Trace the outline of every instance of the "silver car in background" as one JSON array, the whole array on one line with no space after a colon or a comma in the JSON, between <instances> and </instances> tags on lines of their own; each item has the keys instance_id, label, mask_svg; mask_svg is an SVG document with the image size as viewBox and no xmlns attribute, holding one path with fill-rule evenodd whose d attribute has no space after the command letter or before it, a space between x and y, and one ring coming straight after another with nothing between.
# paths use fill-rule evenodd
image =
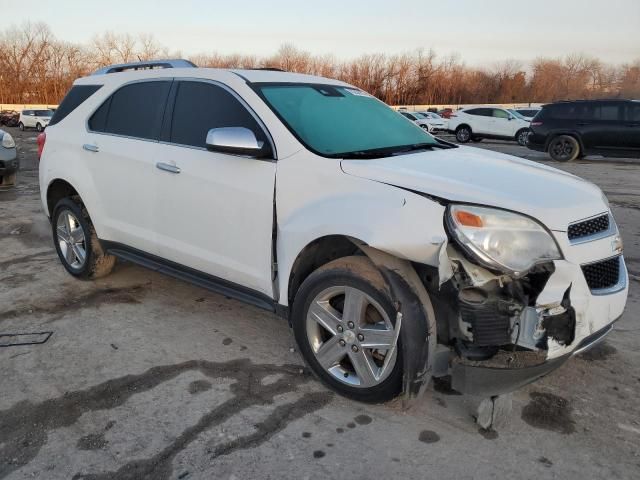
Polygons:
<instances>
[{"instance_id":1,"label":"silver car in background","mask_svg":"<svg viewBox=\"0 0 640 480\"><path fill-rule=\"evenodd\" d=\"M16 175L19 168L19 162L17 158L17 153L14 139L9 133L1 129L0 130L0 188L9 187L15 185Z\"/></svg>"}]
</instances>

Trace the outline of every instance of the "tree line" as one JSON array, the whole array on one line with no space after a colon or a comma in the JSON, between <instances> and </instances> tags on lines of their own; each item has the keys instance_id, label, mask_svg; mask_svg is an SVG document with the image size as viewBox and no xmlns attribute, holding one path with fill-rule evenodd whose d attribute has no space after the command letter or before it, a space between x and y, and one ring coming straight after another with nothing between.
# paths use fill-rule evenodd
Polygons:
<instances>
[{"instance_id":1,"label":"tree line","mask_svg":"<svg viewBox=\"0 0 640 480\"><path fill-rule=\"evenodd\" d=\"M559 58L538 58L529 64L509 59L484 67L468 66L456 55L441 57L431 50L421 50L400 54L366 54L354 59L342 60L332 55L314 55L285 43L272 56L262 57L251 55L207 53L189 57L197 66L231 68L278 68L292 72L307 73L340 79L361 88L392 105L410 105L549 102L564 99L607 98L615 97L640 98L640 58L630 64L614 65L584 54L574 54ZM0 104L58 104L75 79L108 64L182 56L180 52L171 51L150 35L115 34L110 32L99 34L86 44L71 43L56 38L47 25L27 23L0 31Z\"/></svg>"}]
</instances>

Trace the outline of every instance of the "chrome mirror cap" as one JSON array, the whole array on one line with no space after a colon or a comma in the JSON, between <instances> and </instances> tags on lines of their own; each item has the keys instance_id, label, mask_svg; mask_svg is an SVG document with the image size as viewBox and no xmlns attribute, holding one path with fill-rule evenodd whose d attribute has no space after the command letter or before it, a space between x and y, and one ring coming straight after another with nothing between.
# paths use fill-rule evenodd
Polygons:
<instances>
[{"instance_id":1,"label":"chrome mirror cap","mask_svg":"<svg viewBox=\"0 0 640 480\"><path fill-rule=\"evenodd\" d=\"M207 134L206 141L207 148L210 150L241 155L260 156L265 153L264 142L258 141L253 131L244 127L225 127L210 129Z\"/></svg>"}]
</instances>

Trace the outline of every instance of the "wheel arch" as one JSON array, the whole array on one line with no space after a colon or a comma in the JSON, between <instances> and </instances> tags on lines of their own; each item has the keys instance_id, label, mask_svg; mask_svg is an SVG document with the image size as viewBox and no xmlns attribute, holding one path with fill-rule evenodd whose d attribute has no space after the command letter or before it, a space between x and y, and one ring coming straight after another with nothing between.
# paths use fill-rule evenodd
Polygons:
<instances>
[{"instance_id":1,"label":"wheel arch","mask_svg":"<svg viewBox=\"0 0 640 480\"><path fill-rule=\"evenodd\" d=\"M465 127L469 129L471 133L473 130L471 126L467 123L459 123L461 124L457 125L454 131L456 132L462 128Z\"/></svg>"},{"instance_id":2,"label":"wheel arch","mask_svg":"<svg viewBox=\"0 0 640 480\"><path fill-rule=\"evenodd\" d=\"M61 199L74 196L82 198L77 189L66 180L59 178L55 178L48 185L46 194L47 212L49 217L51 218L55 206Z\"/></svg>"},{"instance_id":3,"label":"wheel arch","mask_svg":"<svg viewBox=\"0 0 640 480\"><path fill-rule=\"evenodd\" d=\"M358 244L366 245L366 243L345 235L327 235L318 238L308 243L297 255L288 274L288 282L287 297L289 306L293 305L294 298L304 280L315 270L332 261L341 258L358 254L365 254Z\"/></svg>"}]
</instances>

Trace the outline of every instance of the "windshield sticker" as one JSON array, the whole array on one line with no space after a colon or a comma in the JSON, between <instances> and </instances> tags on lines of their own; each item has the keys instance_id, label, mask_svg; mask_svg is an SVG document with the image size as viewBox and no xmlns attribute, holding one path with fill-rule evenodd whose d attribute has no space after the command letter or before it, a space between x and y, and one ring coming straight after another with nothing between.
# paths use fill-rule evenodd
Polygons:
<instances>
[{"instance_id":1,"label":"windshield sticker","mask_svg":"<svg viewBox=\"0 0 640 480\"><path fill-rule=\"evenodd\" d=\"M346 88L345 90L352 94L356 96L369 97L373 97L370 94L360 89Z\"/></svg>"}]
</instances>

